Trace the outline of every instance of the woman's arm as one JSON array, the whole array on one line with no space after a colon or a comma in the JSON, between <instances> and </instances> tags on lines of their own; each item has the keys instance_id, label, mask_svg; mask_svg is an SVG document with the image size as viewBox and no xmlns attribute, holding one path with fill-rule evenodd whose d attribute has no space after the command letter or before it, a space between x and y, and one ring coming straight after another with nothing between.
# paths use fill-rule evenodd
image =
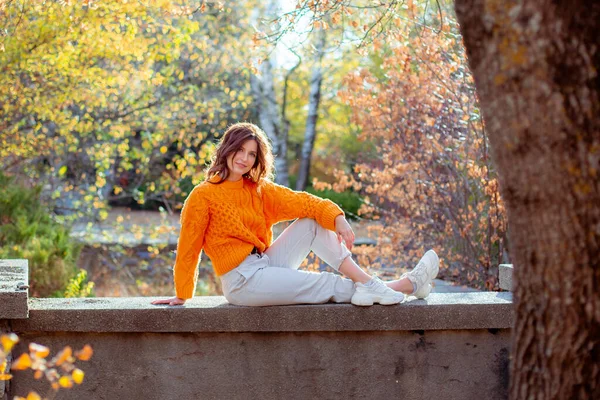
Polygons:
<instances>
[{"instance_id":1,"label":"woman's arm","mask_svg":"<svg viewBox=\"0 0 600 400\"><path fill-rule=\"evenodd\" d=\"M297 192L269 181L263 181L261 189L262 193L265 214L268 223L276 223L281 221L299 218L311 218L316 220L321 226L332 231L336 231L335 218L344 214L340 207L331 201L305 192Z\"/></svg>"},{"instance_id":2,"label":"woman's arm","mask_svg":"<svg viewBox=\"0 0 600 400\"><path fill-rule=\"evenodd\" d=\"M160 304L179 305L184 304L186 300L193 297L195 289L197 276L197 267L204 242L204 235L209 222L209 214L207 201L197 187L189 195L184 204L181 214L181 229L177 247L176 258L174 269L174 276L176 297L169 299L152 301L152 304Z\"/></svg>"}]
</instances>

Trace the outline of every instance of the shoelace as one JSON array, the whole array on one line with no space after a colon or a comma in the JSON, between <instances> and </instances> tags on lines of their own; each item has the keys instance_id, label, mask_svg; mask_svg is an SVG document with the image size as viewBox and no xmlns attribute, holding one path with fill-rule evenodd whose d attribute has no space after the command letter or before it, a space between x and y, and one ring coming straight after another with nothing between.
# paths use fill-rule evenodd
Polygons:
<instances>
[{"instance_id":1,"label":"shoelace","mask_svg":"<svg viewBox=\"0 0 600 400\"><path fill-rule=\"evenodd\" d=\"M379 277L373 275L372 280L372 284L366 287L367 288L372 290L385 291L386 291L388 287Z\"/></svg>"}]
</instances>

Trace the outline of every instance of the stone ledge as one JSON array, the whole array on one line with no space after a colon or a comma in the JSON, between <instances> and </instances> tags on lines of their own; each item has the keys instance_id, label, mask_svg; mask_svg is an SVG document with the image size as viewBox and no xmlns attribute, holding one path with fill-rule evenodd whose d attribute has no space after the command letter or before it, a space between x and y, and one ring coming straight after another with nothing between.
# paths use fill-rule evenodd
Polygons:
<instances>
[{"instance_id":1,"label":"stone ledge","mask_svg":"<svg viewBox=\"0 0 600 400\"><path fill-rule=\"evenodd\" d=\"M221 296L196 297L180 307L154 306L150 304L153 298L33 299L29 301L29 319L11 321L14 332L260 332L341 331L390 331L480 329L510 329L513 325L512 293L504 292L480 292L476 293L432 293L425 301L410 297L403 304L392 306L357 307L349 304L301 305L266 307L244 307L231 305Z\"/></svg>"},{"instance_id":2,"label":"stone ledge","mask_svg":"<svg viewBox=\"0 0 600 400\"><path fill-rule=\"evenodd\" d=\"M23 259L15 260L0 260L0 319L19 319L28 317L28 261Z\"/></svg>"}]
</instances>

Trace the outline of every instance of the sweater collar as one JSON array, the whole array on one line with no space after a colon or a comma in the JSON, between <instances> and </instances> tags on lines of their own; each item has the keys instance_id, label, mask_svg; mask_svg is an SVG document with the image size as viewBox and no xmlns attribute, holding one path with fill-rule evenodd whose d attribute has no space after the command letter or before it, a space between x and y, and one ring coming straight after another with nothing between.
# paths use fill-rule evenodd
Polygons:
<instances>
[{"instance_id":1,"label":"sweater collar","mask_svg":"<svg viewBox=\"0 0 600 400\"><path fill-rule=\"evenodd\" d=\"M209 179L210 182L214 183L218 183L220 187L227 189L239 189L243 188L245 178L243 178L237 181L234 181L222 180L220 176L216 175Z\"/></svg>"}]
</instances>

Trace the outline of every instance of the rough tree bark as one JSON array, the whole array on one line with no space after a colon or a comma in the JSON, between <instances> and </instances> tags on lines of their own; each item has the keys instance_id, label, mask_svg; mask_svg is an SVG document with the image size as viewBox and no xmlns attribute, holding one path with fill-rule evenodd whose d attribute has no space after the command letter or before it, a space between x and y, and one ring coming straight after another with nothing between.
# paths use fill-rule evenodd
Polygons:
<instances>
[{"instance_id":1,"label":"rough tree bark","mask_svg":"<svg viewBox=\"0 0 600 400\"><path fill-rule=\"evenodd\" d=\"M567 1L533 0L526 1L456 0L455 7L489 135L493 154L500 175L501 191L507 204L511 231L511 255L515 265L515 302L516 322L513 330L510 395L511 399L600 399L600 240L600 2L575 0Z\"/></svg>"},{"instance_id":2,"label":"rough tree bark","mask_svg":"<svg viewBox=\"0 0 600 400\"><path fill-rule=\"evenodd\" d=\"M322 60L324 55L326 40L326 36L324 30L320 30L316 46L315 65L311 74L309 98L309 105L304 140L301 153L301 162L296 185L296 190L305 190L307 185L310 172L312 154L316 137L316 130L318 111L321 95L321 86L323 78Z\"/></svg>"}]
</instances>

